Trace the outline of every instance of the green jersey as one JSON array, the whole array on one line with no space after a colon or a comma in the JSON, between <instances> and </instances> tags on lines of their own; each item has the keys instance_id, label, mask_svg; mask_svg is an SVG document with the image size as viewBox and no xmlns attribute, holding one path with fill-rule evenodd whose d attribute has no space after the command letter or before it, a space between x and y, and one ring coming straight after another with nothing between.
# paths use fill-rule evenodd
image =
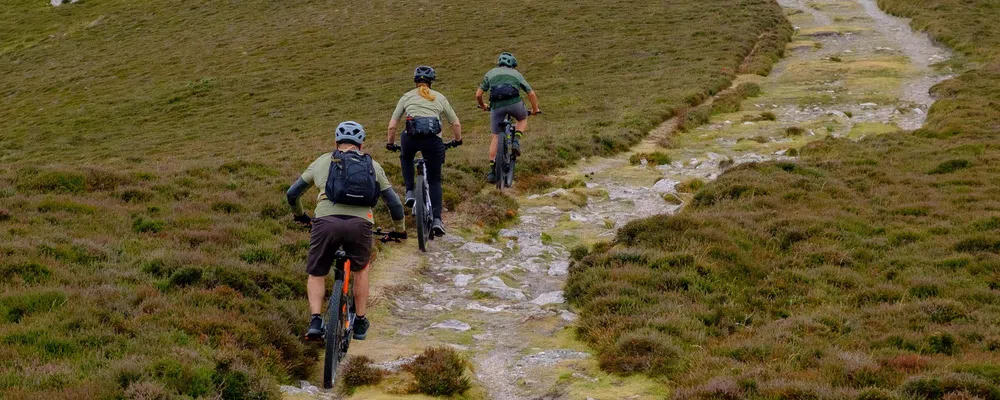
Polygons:
<instances>
[{"instance_id":1,"label":"green jersey","mask_svg":"<svg viewBox=\"0 0 1000 400\"><path fill-rule=\"evenodd\" d=\"M530 93L532 89L523 76L516 69L504 67L495 67L486 73L483 80L480 85L480 89L487 92L491 90L492 88L502 84L508 84L519 89L525 93ZM496 102L489 105L493 108L498 108L517 103L522 101L519 95L518 97Z\"/></svg>"},{"instance_id":2,"label":"green jersey","mask_svg":"<svg viewBox=\"0 0 1000 400\"><path fill-rule=\"evenodd\" d=\"M314 161L305 171L301 176L302 180L315 186L319 189L318 199L315 211L315 218L333 215L341 215L364 218L373 223L372 209L368 207L339 204L335 204L327 198L325 191L332 157L332 153L326 153ZM391 188L391 184L382 168L378 162L373 161L376 177L381 191Z\"/></svg>"}]
</instances>

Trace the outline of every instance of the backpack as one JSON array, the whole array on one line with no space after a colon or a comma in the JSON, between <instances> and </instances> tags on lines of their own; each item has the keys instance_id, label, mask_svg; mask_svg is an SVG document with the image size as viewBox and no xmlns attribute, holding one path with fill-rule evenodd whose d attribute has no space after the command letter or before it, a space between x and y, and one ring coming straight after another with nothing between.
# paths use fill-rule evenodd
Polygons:
<instances>
[{"instance_id":1,"label":"backpack","mask_svg":"<svg viewBox=\"0 0 1000 400\"><path fill-rule=\"evenodd\" d=\"M514 86L510 84L504 83L492 87L490 90L490 102L502 101L517 98L520 96L519 89Z\"/></svg>"},{"instance_id":2,"label":"backpack","mask_svg":"<svg viewBox=\"0 0 1000 400\"><path fill-rule=\"evenodd\" d=\"M379 197L380 187L376 177L373 159L370 155L351 151L346 152L335 150L332 155L328 178L325 186L328 199L335 204L370 207L374 207L377 203Z\"/></svg>"}]
</instances>

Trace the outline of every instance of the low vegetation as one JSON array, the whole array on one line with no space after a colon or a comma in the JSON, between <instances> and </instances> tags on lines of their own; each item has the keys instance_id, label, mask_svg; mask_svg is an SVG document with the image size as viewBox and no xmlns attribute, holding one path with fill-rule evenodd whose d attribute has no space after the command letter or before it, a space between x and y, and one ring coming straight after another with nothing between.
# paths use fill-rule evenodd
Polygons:
<instances>
[{"instance_id":1,"label":"low vegetation","mask_svg":"<svg viewBox=\"0 0 1000 400\"><path fill-rule=\"evenodd\" d=\"M676 216L656 216L623 226L613 243L574 253L580 260L571 267L566 297L582 311L579 336L596 346L604 368L624 374L641 373L665 377L678 384L676 399L898 399L1000 399L1000 255L997 162L1000 158L1000 117L995 101L1000 80L995 79L1000 36L981 28L1000 18L1000 10L984 2L879 0L891 12L904 14L981 66L933 89L942 99L931 109L927 125L921 131L869 136L859 141L828 138L801 148L799 161L739 165L697 191L689 207Z\"/></svg>"},{"instance_id":2,"label":"low vegetation","mask_svg":"<svg viewBox=\"0 0 1000 400\"><path fill-rule=\"evenodd\" d=\"M737 73L767 73L791 29L772 0L646 1L612 4L596 1L500 4L441 2L420 5L435 12L416 13L414 4L393 2L307 2L83 1L56 8L38 0L13 0L0 8L0 164L0 321L0 398L90 397L172 397L273 398L278 383L316 377L317 348L299 341L306 322L302 266L308 244L307 232L289 222L282 191L315 157L333 147L331 130L340 120L355 119L367 126L371 150L397 185L401 182L396 157L381 149L388 116L400 95L412 87L411 72L419 63L436 66L440 80L434 87L450 97L466 129L465 146L449 151L445 172L447 208L482 215L484 227L515 219L517 210L506 197L478 197L486 171L487 115L475 109L471 92L500 51L514 51L527 78L539 92L546 115L531 120L520 170L525 181L581 157L625 150L658 123L728 87ZM517 34L483 36L484 32L501 30L517 14ZM388 226L382 209L377 224Z\"/></svg>"},{"instance_id":3,"label":"low vegetation","mask_svg":"<svg viewBox=\"0 0 1000 400\"><path fill-rule=\"evenodd\" d=\"M471 381L466 371L469 365L454 349L447 347L429 347L413 361L405 366L406 371L413 375L414 381L410 392L425 394L433 396L450 396L463 393L471 388Z\"/></svg>"}]
</instances>

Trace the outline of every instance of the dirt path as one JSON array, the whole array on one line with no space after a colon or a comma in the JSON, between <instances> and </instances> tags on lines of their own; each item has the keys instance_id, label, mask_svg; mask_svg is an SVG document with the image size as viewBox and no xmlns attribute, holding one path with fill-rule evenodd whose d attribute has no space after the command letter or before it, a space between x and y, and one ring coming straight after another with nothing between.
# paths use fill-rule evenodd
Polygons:
<instances>
[{"instance_id":1,"label":"dirt path","mask_svg":"<svg viewBox=\"0 0 1000 400\"><path fill-rule=\"evenodd\" d=\"M457 233L434 242L426 257L400 251L390 255L377 292L383 300L372 317L375 325L371 339L352 347L352 354L365 354L389 367L394 360L411 356L429 345L449 345L466 353L473 362L479 390L468 396L495 399L629 399L662 398L669 394L667 385L640 377L621 378L601 373L589 348L573 339L572 327L578 316L565 304L562 291L569 264L569 251L575 246L613 238L615 230L630 220L654 214L675 212L690 195L675 192L677 184L694 179L712 180L730 165L790 157L807 142L832 136L853 138L919 127L932 101L926 90L947 76L931 66L946 59L949 53L909 30L906 21L883 14L871 0L835 0L821 1L781 0L798 32L786 56L769 77L743 76L735 83L758 82L763 95L745 101L741 112L715 116L708 125L675 136L671 150L659 146L660 139L674 134L672 120L654 131L634 152L664 151L675 161L664 166L629 165L629 153L612 159L590 159L561 174L569 181L580 180L581 186L521 198L520 224L500 232L500 239L489 244L476 241L473 233ZM355 398L399 398L376 389L360 392ZM309 398L305 390L283 386L288 398ZM760 117L773 112L774 122Z\"/></svg>"}]
</instances>

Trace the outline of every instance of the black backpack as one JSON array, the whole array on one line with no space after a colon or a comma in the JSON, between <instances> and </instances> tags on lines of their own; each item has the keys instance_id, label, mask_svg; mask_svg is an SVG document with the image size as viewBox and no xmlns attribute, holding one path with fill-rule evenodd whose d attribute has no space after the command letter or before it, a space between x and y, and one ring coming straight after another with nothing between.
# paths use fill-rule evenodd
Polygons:
<instances>
[{"instance_id":1,"label":"black backpack","mask_svg":"<svg viewBox=\"0 0 1000 400\"><path fill-rule=\"evenodd\" d=\"M490 102L502 101L517 98L521 95L517 87L507 83L503 83L492 87L490 90Z\"/></svg>"},{"instance_id":2,"label":"black backpack","mask_svg":"<svg viewBox=\"0 0 1000 400\"><path fill-rule=\"evenodd\" d=\"M335 204L370 207L374 207L377 203L379 197L380 187L376 177L373 159L370 155L351 151L345 152L337 150L333 152L326 187L327 198Z\"/></svg>"}]
</instances>

